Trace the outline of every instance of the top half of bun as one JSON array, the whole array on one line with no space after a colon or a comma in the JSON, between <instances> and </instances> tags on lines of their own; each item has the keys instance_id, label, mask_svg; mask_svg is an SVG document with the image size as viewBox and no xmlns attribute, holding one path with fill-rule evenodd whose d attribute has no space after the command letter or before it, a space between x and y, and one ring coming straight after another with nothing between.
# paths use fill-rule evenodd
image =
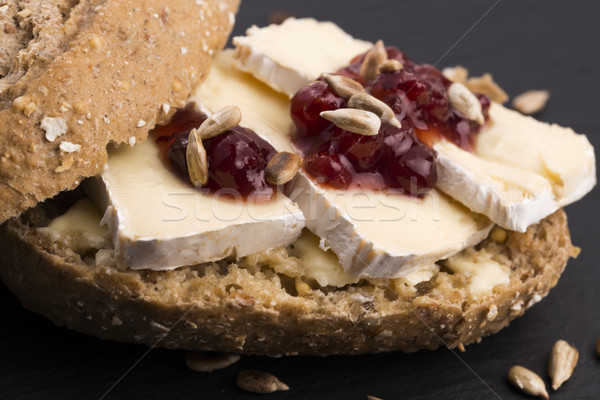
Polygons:
<instances>
[{"instance_id":1,"label":"top half of bun","mask_svg":"<svg viewBox=\"0 0 600 400\"><path fill-rule=\"evenodd\" d=\"M108 158L106 148L110 142L131 144L145 139L152 126L165 120L182 105L209 70L211 55L224 46L233 26L240 0L207 0L200 2L184 0L89 0L75 1L71 0L29 1L26 9L18 2L9 0L0 10L0 153L0 223L45 199L78 185L82 178L98 174Z\"/></svg>"}]
</instances>

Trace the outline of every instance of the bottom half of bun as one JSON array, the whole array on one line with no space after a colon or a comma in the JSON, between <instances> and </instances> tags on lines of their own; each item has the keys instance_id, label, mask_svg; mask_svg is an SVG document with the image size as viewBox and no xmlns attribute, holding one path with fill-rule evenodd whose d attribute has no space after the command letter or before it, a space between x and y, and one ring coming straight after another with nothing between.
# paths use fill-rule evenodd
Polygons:
<instances>
[{"instance_id":1,"label":"bottom half of bun","mask_svg":"<svg viewBox=\"0 0 600 400\"><path fill-rule=\"evenodd\" d=\"M291 255L289 249L280 248L237 260L229 260L186 267L171 271L133 271L117 267L110 248L99 250L73 244L76 239L52 241L37 229L49 220L56 207L47 203L0 227L2 244L0 275L5 284L20 300L25 307L71 329L106 339L175 348L272 355L313 354L319 355L371 353L389 351L412 351L471 343L500 330L547 294L556 284L570 256L577 252L571 244L565 212L560 210L522 233L508 232L508 239L500 245L489 238L467 252L486 252L510 270L510 283L496 286L487 293L474 296L469 293L469 276L442 268L429 280L412 286L401 279L370 279L342 287L321 287L312 282L298 286L303 260Z\"/></svg>"}]
</instances>

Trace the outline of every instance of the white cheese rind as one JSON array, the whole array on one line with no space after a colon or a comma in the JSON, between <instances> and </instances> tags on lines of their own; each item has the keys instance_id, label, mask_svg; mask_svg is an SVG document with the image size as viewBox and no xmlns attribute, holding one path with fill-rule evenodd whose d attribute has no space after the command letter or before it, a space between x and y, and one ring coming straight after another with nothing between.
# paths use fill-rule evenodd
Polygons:
<instances>
[{"instance_id":1,"label":"white cheese rind","mask_svg":"<svg viewBox=\"0 0 600 400\"><path fill-rule=\"evenodd\" d=\"M133 269L165 270L198 263L218 260L233 255L239 257L276 247L288 245L299 236L304 225L304 216L287 198L279 193L273 200L264 203L224 200L212 194L201 192L185 184L162 164L157 146L151 139L132 148L126 147L110 150L109 160L102 174L102 178L109 204L103 219L111 231L117 256L125 265Z\"/></svg>"},{"instance_id":2,"label":"white cheese rind","mask_svg":"<svg viewBox=\"0 0 600 400\"><path fill-rule=\"evenodd\" d=\"M246 36L232 38L236 48L236 65L241 69L251 73L258 79L268 84L276 90L284 93L291 97L300 89L310 82L316 80L323 72L333 72L342 67L346 66L354 56L365 52L372 47L372 43L354 39L334 24L330 22L320 22L313 19L298 19L290 18L279 25L273 25L263 28L254 26L247 30Z\"/></svg>"},{"instance_id":3,"label":"white cheese rind","mask_svg":"<svg viewBox=\"0 0 600 400\"><path fill-rule=\"evenodd\" d=\"M593 148L585 136L577 134L571 129L547 124L507 109L500 105L493 103L490 109L490 121L476 137L474 153L469 153L446 141L437 142L434 147L438 154L438 187L474 211L485 215L502 227L512 230L523 232L531 225L550 215L558 209L579 200L596 185L595 157Z\"/></svg>"},{"instance_id":4,"label":"white cheese rind","mask_svg":"<svg viewBox=\"0 0 600 400\"><path fill-rule=\"evenodd\" d=\"M461 149L452 143L442 141L435 144L433 148L437 151L438 188L467 206L473 211L485 215L500 226L512 230L523 232L532 224L536 223L557 210L559 206L555 200L550 183L545 179L534 173L494 162L484 160L477 156Z\"/></svg>"},{"instance_id":5,"label":"white cheese rind","mask_svg":"<svg viewBox=\"0 0 600 400\"><path fill-rule=\"evenodd\" d=\"M353 276L373 278L389 278L402 277L456 253L483 240L489 232L493 224L485 217L473 214L461 205L434 189L422 199L417 199L395 193L374 192L338 191L326 188L317 184L304 172L300 172L294 181L293 188L288 194L304 213L307 228L323 239L322 245L335 253L347 273Z\"/></svg>"}]
</instances>

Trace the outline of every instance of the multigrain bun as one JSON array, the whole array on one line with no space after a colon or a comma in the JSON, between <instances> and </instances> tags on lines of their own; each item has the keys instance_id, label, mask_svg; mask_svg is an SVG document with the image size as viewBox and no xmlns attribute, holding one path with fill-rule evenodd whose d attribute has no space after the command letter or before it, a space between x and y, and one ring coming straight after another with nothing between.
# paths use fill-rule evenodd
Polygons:
<instances>
[{"instance_id":1,"label":"multigrain bun","mask_svg":"<svg viewBox=\"0 0 600 400\"><path fill-rule=\"evenodd\" d=\"M241 258L190 266L171 271L134 271L117 264L110 242L92 243L79 231L51 235L44 227L83 195L74 190L42 203L0 226L0 277L25 307L71 329L108 339L163 347L272 355L305 354L356 354L398 350L407 351L468 344L496 332L541 299L555 285L569 258L577 253L570 241L565 212L559 211L522 233L508 232L506 241L487 239L462 253L491 259L508 269L508 281L482 293L472 293L469 273L454 273L441 262L441 270L416 285L404 279L364 279L344 287L321 286L302 275L311 259L299 255L293 245ZM222 48L231 29L239 0L216 1L158 0L101 1L34 0L23 10L12 0L0 12L0 27L6 34L0 41L0 223L60 192L77 186L83 178L98 174L107 159L106 147L109 142L133 144L146 138L155 123L164 123L186 100L209 70L210 55Z\"/></svg>"},{"instance_id":2,"label":"multigrain bun","mask_svg":"<svg viewBox=\"0 0 600 400\"><path fill-rule=\"evenodd\" d=\"M561 210L528 229L526 233L508 232L508 239L502 245L490 239L464 251L491 254L492 259L510 268L510 283L496 286L487 294L474 297L469 294L467 275L450 272L443 268L431 280L412 286L395 279L365 280L341 288L297 286L298 279L285 271L302 271L304 259L291 256L289 249L281 248L238 260L226 260L160 272L123 270L115 266L110 247L99 251L82 244L77 235L55 241L38 229L65 209L64 205L57 208L59 199L39 206L10 221L0 228L5 251L0 254L2 280L29 310L45 315L57 324L102 338L174 348L210 350L251 354L285 355L294 354L356 354L398 350L411 351L471 343L498 331L546 295L557 282L570 256L576 255L577 250L571 245L565 212Z\"/></svg>"},{"instance_id":3,"label":"multigrain bun","mask_svg":"<svg viewBox=\"0 0 600 400\"><path fill-rule=\"evenodd\" d=\"M0 15L0 202L0 223L45 199L78 185L82 178L98 174L107 160L106 145L111 142L132 144L144 140L154 124L166 121L177 107L184 105L189 96L209 70L210 55L223 47L232 28L239 0L206 0L201 2L185 0L81 0L35 0L24 2L10 0L2 3Z\"/></svg>"}]
</instances>

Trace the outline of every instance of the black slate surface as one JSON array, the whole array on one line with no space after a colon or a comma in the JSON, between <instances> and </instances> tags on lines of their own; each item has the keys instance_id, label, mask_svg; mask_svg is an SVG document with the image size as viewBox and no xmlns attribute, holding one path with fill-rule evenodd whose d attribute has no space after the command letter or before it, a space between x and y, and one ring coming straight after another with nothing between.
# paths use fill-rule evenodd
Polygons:
<instances>
[{"instance_id":1,"label":"black slate surface","mask_svg":"<svg viewBox=\"0 0 600 400\"><path fill-rule=\"evenodd\" d=\"M512 364L521 363L544 376L548 353L555 340L562 338L574 343L580 351L580 360L572 379L550 397L554 399L600 399L600 359L595 355L594 342L600 334L600 246L599 207L600 193L597 189L582 201L568 208L573 241L584 250L579 258L571 261L561 280L549 296L500 333L486 339L480 344L468 346L465 354L443 350L405 355L400 353L351 357L295 357L275 359L245 356L239 363L223 371L201 374L188 371L183 364L184 352L155 349L98 340L53 325L43 318L21 308L16 299L0 284L0 399L164 399L257 398L238 389L234 385L236 373L245 368L261 369L275 373L292 388L289 392L268 395L272 399L310 398L315 399L365 399L368 394L387 399L518 399L526 398L506 383L505 373ZM401 48L415 61L437 63L441 67L460 63L476 74L490 71L511 96L532 88L550 89L553 97L539 119L573 127L576 131L585 133L600 150L600 85L598 77L600 62L600 28L597 20L600 8L593 2L583 0L559 1L530 0L470 1L305 1L246 0L238 17L237 34L253 24L265 24L271 11L288 11L295 15L333 20L357 37L374 41L380 38Z\"/></svg>"}]
</instances>

